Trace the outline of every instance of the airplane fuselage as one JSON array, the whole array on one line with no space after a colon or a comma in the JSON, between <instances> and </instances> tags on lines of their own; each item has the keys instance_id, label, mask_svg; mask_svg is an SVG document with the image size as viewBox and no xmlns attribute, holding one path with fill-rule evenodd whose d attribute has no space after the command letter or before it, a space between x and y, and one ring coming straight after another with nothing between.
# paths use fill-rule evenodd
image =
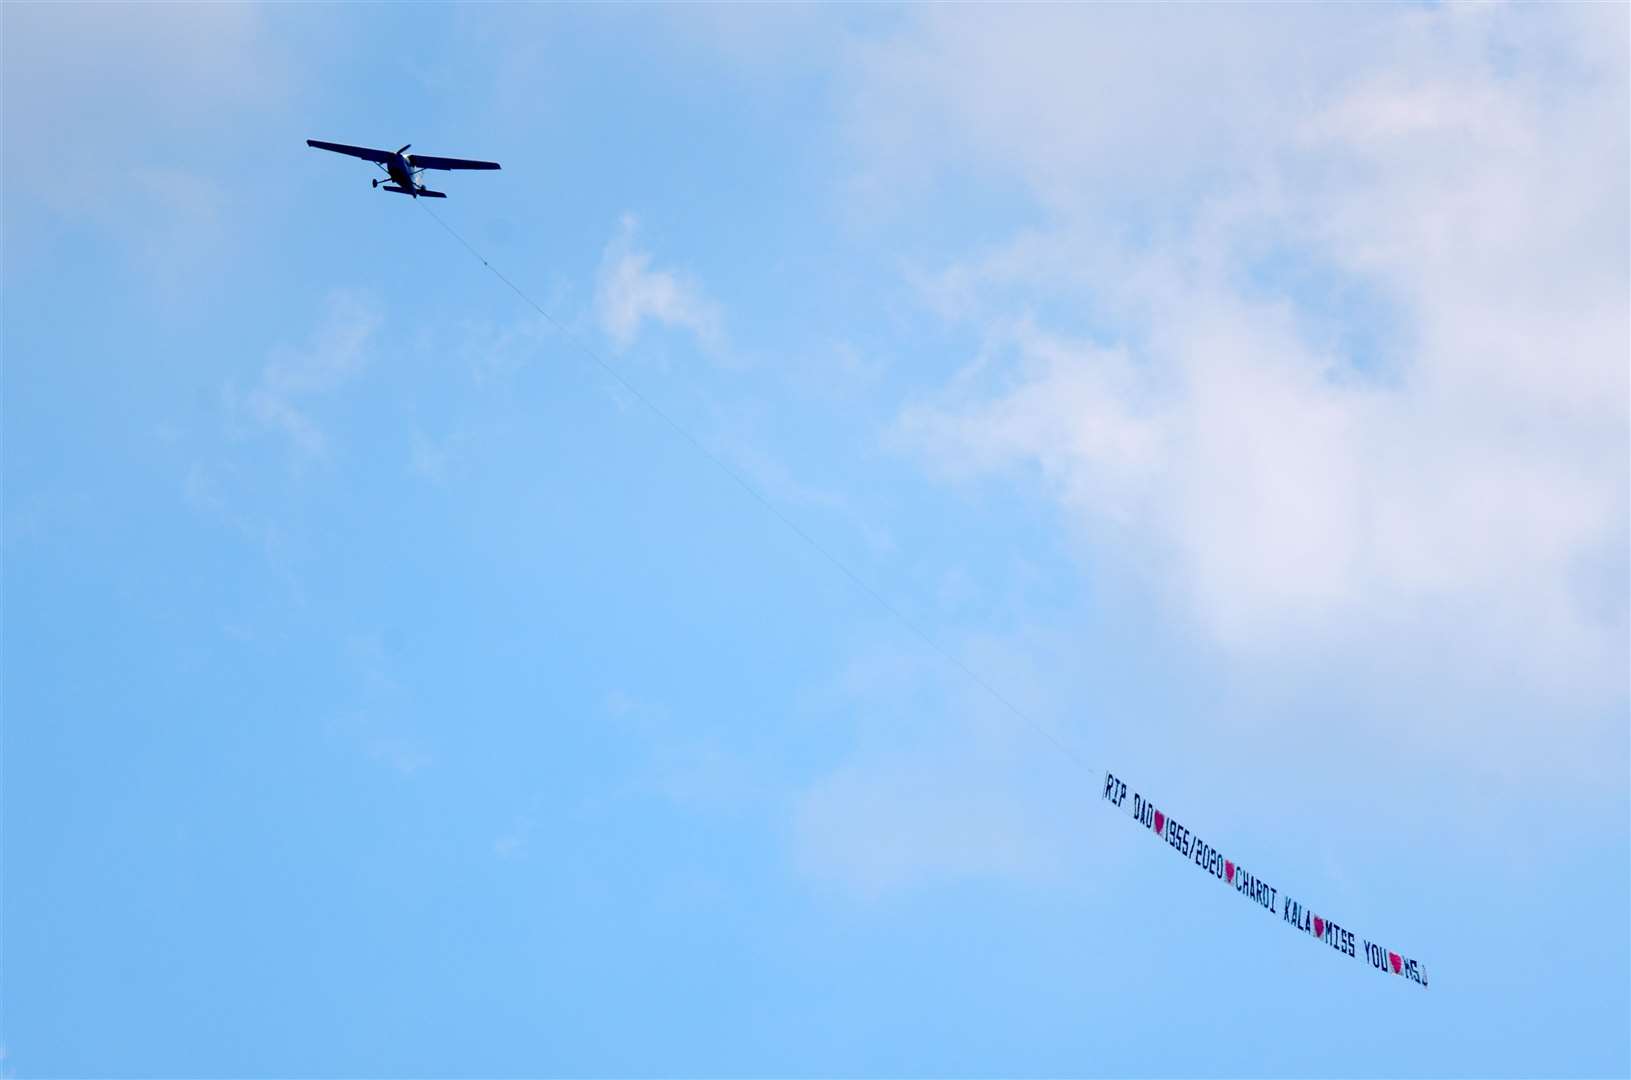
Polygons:
<instances>
[{"instance_id":1,"label":"airplane fuselage","mask_svg":"<svg viewBox=\"0 0 1631 1080\"><path fill-rule=\"evenodd\" d=\"M415 192L418 186L414 179L414 172L410 157L405 153L399 151L393 155L386 165L387 172L393 182L411 193Z\"/></svg>"}]
</instances>

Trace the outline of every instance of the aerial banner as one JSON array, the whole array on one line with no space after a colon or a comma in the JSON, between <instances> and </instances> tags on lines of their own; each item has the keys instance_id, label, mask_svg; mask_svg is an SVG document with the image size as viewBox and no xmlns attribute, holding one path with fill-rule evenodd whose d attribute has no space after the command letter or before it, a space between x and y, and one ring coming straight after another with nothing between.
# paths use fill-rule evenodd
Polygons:
<instances>
[{"instance_id":1,"label":"aerial banner","mask_svg":"<svg viewBox=\"0 0 1631 1080\"><path fill-rule=\"evenodd\" d=\"M1320 941L1342 956L1361 960L1375 970L1411 981L1425 989L1429 983L1421 963L1368 939L1356 938L1355 933L1306 907L1224 855L1160 809L1118 777L1105 772L1102 798L1127 814L1193 864L1295 930Z\"/></svg>"}]
</instances>

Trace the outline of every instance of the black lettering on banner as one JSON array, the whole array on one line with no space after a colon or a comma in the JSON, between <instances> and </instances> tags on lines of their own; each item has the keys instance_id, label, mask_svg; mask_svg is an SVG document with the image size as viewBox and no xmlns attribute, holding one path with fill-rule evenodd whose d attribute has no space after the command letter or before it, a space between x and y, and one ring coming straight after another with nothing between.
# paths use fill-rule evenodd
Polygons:
<instances>
[{"instance_id":1,"label":"black lettering on banner","mask_svg":"<svg viewBox=\"0 0 1631 1080\"><path fill-rule=\"evenodd\" d=\"M1126 782L1106 771L1101 797L1129 813L1140 825L1151 830L1182 856L1227 884L1301 932L1319 940L1345 956L1358 958L1358 945L1363 944L1366 963L1383 973L1400 976L1427 988L1428 981L1422 964L1366 939L1358 939L1354 933L1305 907L1301 902L1288 896L1281 907L1278 890L1249 872L1162 811L1136 791L1131 793Z\"/></svg>"},{"instance_id":2,"label":"black lettering on banner","mask_svg":"<svg viewBox=\"0 0 1631 1080\"><path fill-rule=\"evenodd\" d=\"M1127 784L1106 771L1103 798L1120 808L1127 793Z\"/></svg>"}]
</instances>

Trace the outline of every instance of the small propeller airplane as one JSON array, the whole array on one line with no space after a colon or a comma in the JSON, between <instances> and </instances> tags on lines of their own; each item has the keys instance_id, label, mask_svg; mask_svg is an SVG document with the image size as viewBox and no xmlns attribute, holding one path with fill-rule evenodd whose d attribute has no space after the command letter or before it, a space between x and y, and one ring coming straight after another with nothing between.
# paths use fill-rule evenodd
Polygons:
<instances>
[{"instance_id":1,"label":"small propeller airplane","mask_svg":"<svg viewBox=\"0 0 1631 1080\"><path fill-rule=\"evenodd\" d=\"M386 179L375 178L372 183L375 188L383 186L386 191L419 197L446 198L445 193L429 189L417 180L424 170L499 170L500 164L493 162L408 154L411 144L407 144L396 151L383 150L307 139L307 146L351 156L375 163L387 173Z\"/></svg>"}]
</instances>

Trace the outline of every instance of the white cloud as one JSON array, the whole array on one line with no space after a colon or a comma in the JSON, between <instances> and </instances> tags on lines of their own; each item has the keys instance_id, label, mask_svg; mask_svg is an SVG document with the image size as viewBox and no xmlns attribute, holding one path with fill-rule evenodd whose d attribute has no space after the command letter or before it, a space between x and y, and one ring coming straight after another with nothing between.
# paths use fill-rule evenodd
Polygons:
<instances>
[{"instance_id":1,"label":"white cloud","mask_svg":"<svg viewBox=\"0 0 1631 1080\"><path fill-rule=\"evenodd\" d=\"M120 202L105 196L122 177L107 170L145 166L144 155L156 132L165 137L244 120L244 111L283 102L289 94L289 57L269 33L264 10L251 5L183 5L107 6L20 4L5 7L5 107L8 179L56 209L69 214L113 212Z\"/></svg>"},{"instance_id":2,"label":"white cloud","mask_svg":"<svg viewBox=\"0 0 1631 1080\"><path fill-rule=\"evenodd\" d=\"M916 153L910 118L939 114L975 168L1018 176L1053 213L1051 221L988 253L927 276L931 300L971 314L992 345L942 391L905 409L898 432L939 468L967 475L1030 467L1074 514L1098 556L1141 571L1235 656L1271 662L1354 647L1391 665L1431 652L1450 672L1565 699L1622 700L1627 678L1628 289L1626 53L1599 44L1605 31L1625 42L1625 11L1470 12L1457 7L1428 12L1393 9L1329 16L1345 26L1235 17L1216 27L1157 13L1071 9L997 20L934 8L917 37L877 56L872 77L905 97L872 124L900 139L887 155ZM1083 336L1024 313L1056 300L1093 310L1104 327ZM1143 228L1118 229L1111 210L1140 203ZM1341 44L1347 58L1315 79L1309 64ZM1277 285L1274 259L1311 273ZM1178 86L1138 68L1158 55ZM1383 339L1371 355L1350 343L1368 333ZM1063 60L1084 41L1097 63ZM897 55L922 84L888 67Z\"/></svg>"},{"instance_id":3,"label":"white cloud","mask_svg":"<svg viewBox=\"0 0 1631 1080\"><path fill-rule=\"evenodd\" d=\"M922 189L945 177L1021 179L1046 206L1079 209L1088 201L1108 208L1165 200L1198 182L1215 184L1268 147L1285 128L1311 84L1342 78L1359 34L1378 19L1359 10L1290 8L1269 17L1246 17L1231 7L1059 6L1025 8L929 6L911 9L894 38L857 43L852 56L850 128L863 156L862 190L897 206L910 206Z\"/></svg>"},{"instance_id":4,"label":"white cloud","mask_svg":"<svg viewBox=\"0 0 1631 1080\"><path fill-rule=\"evenodd\" d=\"M26 259L61 241L53 219L71 220L118 241L138 283L176 304L196 299L234 233L242 229L240 197L218 174L222 162L249 162L267 133L285 130L275 115L307 81L294 76L293 56L269 30L264 9L251 5L95 5L7 4L3 8L5 185L13 202L40 210L8 224L8 254Z\"/></svg>"},{"instance_id":5,"label":"white cloud","mask_svg":"<svg viewBox=\"0 0 1631 1080\"><path fill-rule=\"evenodd\" d=\"M704 349L716 354L721 344L721 317L716 305L704 295L700 287L677 271L653 268L653 255L636 247L637 220L625 214L617 232L603 253L597 285L596 307L602 329L620 352L634 345L647 321L691 332Z\"/></svg>"},{"instance_id":6,"label":"white cloud","mask_svg":"<svg viewBox=\"0 0 1631 1080\"><path fill-rule=\"evenodd\" d=\"M261 427L284 434L296 450L307 456L321 455L326 449L329 438L311 415L311 403L341 388L361 372L368 360L372 340L383 320L375 306L353 293L335 292L328 299L326 316L309 345L300 350L282 346L274 350L254 386L242 397L241 406Z\"/></svg>"}]
</instances>

